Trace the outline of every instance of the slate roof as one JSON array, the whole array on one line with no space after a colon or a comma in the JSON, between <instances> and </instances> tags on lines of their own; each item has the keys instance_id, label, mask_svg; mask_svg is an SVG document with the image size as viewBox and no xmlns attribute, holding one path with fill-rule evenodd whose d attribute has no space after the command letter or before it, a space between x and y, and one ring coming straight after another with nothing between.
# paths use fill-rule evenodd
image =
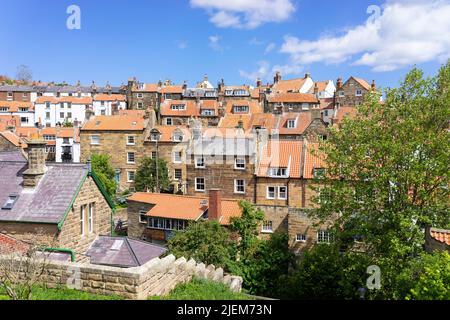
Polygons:
<instances>
[{"instance_id":1,"label":"slate roof","mask_svg":"<svg viewBox=\"0 0 450 320\"><path fill-rule=\"evenodd\" d=\"M0 175L3 181L9 182L0 184L0 208L5 203L10 195L15 194L19 196L11 211L0 209L0 221L8 221L31 222L57 224L63 220L66 212L68 210L73 199L76 195L79 187L88 173L88 169L86 165L67 164L61 165L52 164L47 166L47 171L35 189L29 190L23 188L23 179L22 174L27 168L27 163L23 156L21 160L19 154L6 153L0 152Z\"/></svg>"},{"instance_id":2,"label":"slate roof","mask_svg":"<svg viewBox=\"0 0 450 320\"><path fill-rule=\"evenodd\" d=\"M155 258L159 257L167 251L166 248L147 242L136 240L125 237L99 236L92 244L86 253L87 256L90 257L90 263L92 264L112 266L128 268L140 266Z\"/></svg>"}]
</instances>

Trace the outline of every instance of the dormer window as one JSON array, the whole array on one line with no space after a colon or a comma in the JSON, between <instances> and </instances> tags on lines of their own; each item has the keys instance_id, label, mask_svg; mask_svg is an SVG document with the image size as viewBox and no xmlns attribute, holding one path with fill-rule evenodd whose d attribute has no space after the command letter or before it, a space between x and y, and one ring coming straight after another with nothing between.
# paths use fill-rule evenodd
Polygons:
<instances>
[{"instance_id":1,"label":"dormer window","mask_svg":"<svg viewBox=\"0 0 450 320\"><path fill-rule=\"evenodd\" d=\"M0 107L0 112L8 112L9 108L7 107Z\"/></svg>"},{"instance_id":2,"label":"dormer window","mask_svg":"<svg viewBox=\"0 0 450 320\"><path fill-rule=\"evenodd\" d=\"M183 137L184 137L182 133L180 132L174 132L173 137L173 141L177 142L181 142L183 141Z\"/></svg>"},{"instance_id":3,"label":"dormer window","mask_svg":"<svg viewBox=\"0 0 450 320\"><path fill-rule=\"evenodd\" d=\"M291 119L287 121L287 128L292 129L296 127L296 121L295 119Z\"/></svg>"},{"instance_id":4,"label":"dormer window","mask_svg":"<svg viewBox=\"0 0 450 320\"><path fill-rule=\"evenodd\" d=\"M247 91L245 90L235 90L234 93L234 95L239 96L243 96L247 95Z\"/></svg>"},{"instance_id":5,"label":"dormer window","mask_svg":"<svg viewBox=\"0 0 450 320\"><path fill-rule=\"evenodd\" d=\"M228 96L232 96L233 94L233 90L225 90L225 95Z\"/></svg>"},{"instance_id":6,"label":"dormer window","mask_svg":"<svg viewBox=\"0 0 450 320\"><path fill-rule=\"evenodd\" d=\"M24 108L22 107L18 109L20 110L18 111L23 112L28 112L28 108Z\"/></svg>"},{"instance_id":7,"label":"dormer window","mask_svg":"<svg viewBox=\"0 0 450 320\"><path fill-rule=\"evenodd\" d=\"M248 113L249 111L249 107L247 106L234 106L233 109L233 113Z\"/></svg>"},{"instance_id":8,"label":"dormer window","mask_svg":"<svg viewBox=\"0 0 450 320\"><path fill-rule=\"evenodd\" d=\"M202 169L206 167L205 165L205 161L204 157L197 157L195 160L195 168L202 168Z\"/></svg>"},{"instance_id":9,"label":"dormer window","mask_svg":"<svg viewBox=\"0 0 450 320\"><path fill-rule=\"evenodd\" d=\"M271 177L287 177L287 168L270 168L270 172L269 173Z\"/></svg>"},{"instance_id":10,"label":"dormer window","mask_svg":"<svg viewBox=\"0 0 450 320\"><path fill-rule=\"evenodd\" d=\"M184 104L175 104L171 106L171 109L174 110L186 110L186 105Z\"/></svg>"},{"instance_id":11,"label":"dormer window","mask_svg":"<svg viewBox=\"0 0 450 320\"><path fill-rule=\"evenodd\" d=\"M5 203L2 207L2 210L12 210L12 209L14 205L17 201L19 196L12 194L14 195L9 195L9 196Z\"/></svg>"},{"instance_id":12,"label":"dormer window","mask_svg":"<svg viewBox=\"0 0 450 320\"><path fill-rule=\"evenodd\" d=\"M214 97L216 96L215 91L206 91L205 93L205 97Z\"/></svg>"},{"instance_id":13,"label":"dormer window","mask_svg":"<svg viewBox=\"0 0 450 320\"><path fill-rule=\"evenodd\" d=\"M201 115L204 116L213 116L215 115L215 111L212 109L204 109L201 111Z\"/></svg>"}]
</instances>

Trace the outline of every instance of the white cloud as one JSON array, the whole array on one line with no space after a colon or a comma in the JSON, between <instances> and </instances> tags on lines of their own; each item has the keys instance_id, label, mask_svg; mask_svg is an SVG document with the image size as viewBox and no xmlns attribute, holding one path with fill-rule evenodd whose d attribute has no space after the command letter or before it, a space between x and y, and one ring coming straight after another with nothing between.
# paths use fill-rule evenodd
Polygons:
<instances>
[{"instance_id":1,"label":"white cloud","mask_svg":"<svg viewBox=\"0 0 450 320\"><path fill-rule=\"evenodd\" d=\"M209 0L190 0L191 7L205 9L210 17L210 22L221 28L242 28L253 29L265 23L274 22L283 22L290 18L295 10L292 0Z\"/></svg>"},{"instance_id":2,"label":"white cloud","mask_svg":"<svg viewBox=\"0 0 450 320\"><path fill-rule=\"evenodd\" d=\"M253 81L257 79L266 80L270 81L277 71L280 71L283 76L290 75L296 75L300 74L303 70L303 68L297 65L276 65L272 66L268 61L263 60L258 62L258 67L256 70L248 72L248 71L239 70L240 77Z\"/></svg>"},{"instance_id":3,"label":"white cloud","mask_svg":"<svg viewBox=\"0 0 450 320\"><path fill-rule=\"evenodd\" d=\"M265 51L266 54L271 52L272 51L276 48L276 44L274 43L270 43L266 46Z\"/></svg>"},{"instance_id":4,"label":"white cloud","mask_svg":"<svg viewBox=\"0 0 450 320\"><path fill-rule=\"evenodd\" d=\"M414 64L437 60L441 61L450 57L450 0L387 0L379 16L371 16L365 24L356 26L348 30L342 36L325 36L313 41L301 40L292 36L286 36L280 52L289 54L294 65L302 65L316 62L335 63L349 62L354 65L369 66L374 71L390 71ZM377 14L373 10L370 14Z\"/></svg>"},{"instance_id":5,"label":"white cloud","mask_svg":"<svg viewBox=\"0 0 450 320\"><path fill-rule=\"evenodd\" d=\"M177 44L178 48L182 50L186 49L188 46L188 42L186 41L178 41Z\"/></svg>"},{"instance_id":6,"label":"white cloud","mask_svg":"<svg viewBox=\"0 0 450 320\"><path fill-rule=\"evenodd\" d=\"M217 51L222 52L224 49L220 43L221 37L217 35L214 35L209 37L209 45L213 50Z\"/></svg>"}]
</instances>

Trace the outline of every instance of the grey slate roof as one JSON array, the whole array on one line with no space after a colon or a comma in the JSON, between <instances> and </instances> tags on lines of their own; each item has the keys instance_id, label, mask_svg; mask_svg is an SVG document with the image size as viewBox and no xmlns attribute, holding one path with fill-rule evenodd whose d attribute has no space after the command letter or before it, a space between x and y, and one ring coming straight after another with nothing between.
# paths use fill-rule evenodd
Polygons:
<instances>
[{"instance_id":1,"label":"grey slate roof","mask_svg":"<svg viewBox=\"0 0 450 320\"><path fill-rule=\"evenodd\" d=\"M27 161L21 152L17 150L18 151L1 151L0 154L0 162L8 161L9 162L25 162Z\"/></svg>"},{"instance_id":2,"label":"grey slate roof","mask_svg":"<svg viewBox=\"0 0 450 320\"><path fill-rule=\"evenodd\" d=\"M85 255L90 256L90 263L94 264L121 267L125 268L141 266L151 260L160 256L166 252L166 248L147 242L136 240L125 237L99 236L93 243Z\"/></svg>"},{"instance_id":3,"label":"grey slate roof","mask_svg":"<svg viewBox=\"0 0 450 320\"><path fill-rule=\"evenodd\" d=\"M32 222L58 224L63 218L77 192L79 186L88 173L88 169L86 165L67 164L59 165L47 165L47 171L35 189L29 190L23 188L23 181L22 174L28 167L26 160L16 161L1 160L0 163L0 221ZM9 196L14 194L19 195L18 199L11 210L3 210L1 208L6 202ZM6 159L2 152L0 152L0 159Z\"/></svg>"},{"instance_id":4,"label":"grey slate roof","mask_svg":"<svg viewBox=\"0 0 450 320\"><path fill-rule=\"evenodd\" d=\"M32 86L18 85L2 85L4 86L0 86L0 91L5 92L30 92L34 91Z\"/></svg>"}]
</instances>

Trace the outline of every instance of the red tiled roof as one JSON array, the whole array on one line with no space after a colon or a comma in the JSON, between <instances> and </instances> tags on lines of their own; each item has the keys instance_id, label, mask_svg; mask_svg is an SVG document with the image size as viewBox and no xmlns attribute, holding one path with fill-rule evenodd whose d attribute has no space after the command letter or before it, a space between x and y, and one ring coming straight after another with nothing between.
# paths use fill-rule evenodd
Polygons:
<instances>
[{"instance_id":1,"label":"red tiled roof","mask_svg":"<svg viewBox=\"0 0 450 320\"><path fill-rule=\"evenodd\" d=\"M219 125L219 127L224 128L234 128L238 127L240 121L242 121L244 131L245 130L249 129L249 128L252 116L251 114L227 114L220 120Z\"/></svg>"},{"instance_id":2,"label":"red tiled roof","mask_svg":"<svg viewBox=\"0 0 450 320\"><path fill-rule=\"evenodd\" d=\"M179 86L171 85L170 86L166 86L161 89L161 93L165 94L166 93L180 94L183 93L183 86Z\"/></svg>"},{"instance_id":3,"label":"red tiled roof","mask_svg":"<svg viewBox=\"0 0 450 320\"><path fill-rule=\"evenodd\" d=\"M371 90L371 85L365 80L361 78L359 78L353 77L363 88L367 90Z\"/></svg>"},{"instance_id":4,"label":"red tiled roof","mask_svg":"<svg viewBox=\"0 0 450 320\"><path fill-rule=\"evenodd\" d=\"M0 107L5 107L9 109L8 112L18 112L19 110L19 108L27 108L31 111L34 110L34 105L30 102L10 101L0 101Z\"/></svg>"},{"instance_id":5,"label":"red tiled roof","mask_svg":"<svg viewBox=\"0 0 450 320\"><path fill-rule=\"evenodd\" d=\"M118 115L116 116L96 116L91 119L84 124L81 131L143 131L145 127L145 121L142 117L130 116L122 116Z\"/></svg>"},{"instance_id":6,"label":"red tiled roof","mask_svg":"<svg viewBox=\"0 0 450 320\"><path fill-rule=\"evenodd\" d=\"M263 111L261 104L257 101L253 100L230 100L226 102L226 104L225 109L227 114L235 114L233 110L235 106L248 106L249 112L249 114L260 113L264 112ZM239 114L241 113L236 113Z\"/></svg>"},{"instance_id":7,"label":"red tiled roof","mask_svg":"<svg viewBox=\"0 0 450 320\"><path fill-rule=\"evenodd\" d=\"M189 139L190 137L190 131L187 126L172 126L165 125L161 126L156 126L151 130L155 129L159 131L161 135L159 141L160 142L174 142L173 137L174 131L178 130L182 132L184 136L184 139Z\"/></svg>"},{"instance_id":8,"label":"red tiled roof","mask_svg":"<svg viewBox=\"0 0 450 320\"><path fill-rule=\"evenodd\" d=\"M289 168L289 177L294 178L301 178L301 162L303 146L303 141L297 140L270 140L263 149L257 175L261 177L268 177L270 168Z\"/></svg>"},{"instance_id":9,"label":"red tiled roof","mask_svg":"<svg viewBox=\"0 0 450 320\"><path fill-rule=\"evenodd\" d=\"M22 141L22 140L19 136L14 133L10 131L3 131L5 132L0 132L1 137L2 136L12 144L17 147L22 146L22 147L26 145L26 143Z\"/></svg>"},{"instance_id":10,"label":"red tiled roof","mask_svg":"<svg viewBox=\"0 0 450 320\"><path fill-rule=\"evenodd\" d=\"M281 93L279 94L273 94L268 97L268 102L273 103L319 103L319 101L315 95L307 93Z\"/></svg>"},{"instance_id":11,"label":"red tiled roof","mask_svg":"<svg viewBox=\"0 0 450 320\"><path fill-rule=\"evenodd\" d=\"M281 80L274 84L272 90L273 92L277 93L298 92L305 83L306 79L307 78L297 78L295 79L285 80Z\"/></svg>"},{"instance_id":12,"label":"red tiled roof","mask_svg":"<svg viewBox=\"0 0 450 320\"><path fill-rule=\"evenodd\" d=\"M147 212L147 216L164 218L197 221L205 212L208 209L207 198L201 197L166 194L144 193L136 193L127 199L133 201L146 203L155 205ZM222 218L220 222L222 224L229 224L230 217L236 217L241 215L241 211L237 201L230 199L222 199Z\"/></svg>"},{"instance_id":13,"label":"red tiled roof","mask_svg":"<svg viewBox=\"0 0 450 320\"><path fill-rule=\"evenodd\" d=\"M276 118L274 114L270 113L254 113L256 114L252 114L251 119L250 128L260 127L265 129L270 130L274 129L276 125Z\"/></svg>"},{"instance_id":14,"label":"red tiled roof","mask_svg":"<svg viewBox=\"0 0 450 320\"><path fill-rule=\"evenodd\" d=\"M196 101L192 100L166 100L165 102L161 104L161 111L160 111L162 116L187 117L196 117L200 115L199 110L197 106ZM174 105L185 105L185 110L173 110L172 107Z\"/></svg>"},{"instance_id":15,"label":"red tiled roof","mask_svg":"<svg viewBox=\"0 0 450 320\"><path fill-rule=\"evenodd\" d=\"M98 94L96 95L95 96L94 101L126 101L126 97L125 95L117 94Z\"/></svg>"},{"instance_id":16,"label":"red tiled roof","mask_svg":"<svg viewBox=\"0 0 450 320\"><path fill-rule=\"evenodd\" d=\"M67 96L61 97L43 96L42 96L37 98L35 103L38 104L43 104L47 102L49 102L53 104L69 102L73 104L92 104L93 99L91 98L93 97L73 97Z\"/></svg>"},{"instance_id":17,"label":"red tiled roof","mask_svg":"<svg viewBox=\"0 0 450 320\"><path fill-rule=\"evenodd\" d=\"M303 134L305 130L309 127L312 121L312 116L311 112L303 112L299 113L285 113L281 116L278 127L279 134L284 135L299 134L297 135ZM287 124L289 120L296 120L296 128L287 128Z\"/></svg>"},{"instance_id":18,"label":"red tiled roof","mask_svg":"<svg viewBox=\"0 0 450 320\"><path fill-rule=\"evenodd\" d=\"M430 233L431 237L437 241L445 244L450 246L450 230L438 229L434 228L430 228Z\"/></svg>"},{"instance_id":19,"label":"red tiled roof","mask_svg":"<svg viewBox=\"0 0 450 320\"><path fill-rule=\"evenodd\" d=\"M19 253L23 253L27 252L30 248L30 245L18 240L4 234L0 233L0 255L5 255L17 252Z\"/></svg>"},{"instance_id":20,"label":"red tiled roof","mask_svg":"<svg viewBox=\"0 0 450 320\"><path fill-rule=\"evenodd\" d=\"M341 106L336 112L336 114L334 118L334 121L337 123L341 122L344 118L348 117L353 118L356 116L357 112L357 111L356 107L348 106Z\"/></svg>"},{"instance_id":21,"label":"red tiled roof","mask_svg":"<svg viewBox=\"0 0 450 320\"><path fill-rule=\"evenodd\" d=\"M322 169L326 168L326 165L324 155L320 154L319 149L319 144L305 141L305 146L304 144L305 153L303 179L314 179L314 169L320 168Z\"/></svg>"}]
</instances>

